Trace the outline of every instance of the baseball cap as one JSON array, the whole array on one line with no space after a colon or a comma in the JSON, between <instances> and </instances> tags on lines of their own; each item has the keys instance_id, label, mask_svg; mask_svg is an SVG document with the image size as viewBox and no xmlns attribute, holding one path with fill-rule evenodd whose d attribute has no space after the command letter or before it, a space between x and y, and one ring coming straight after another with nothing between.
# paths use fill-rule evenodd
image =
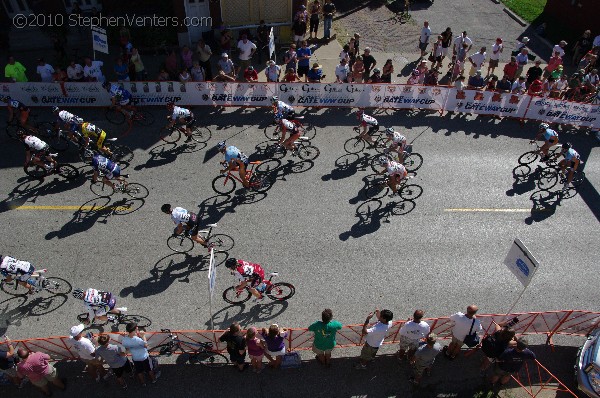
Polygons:
<instances>
[{"instance_id":1,"label":"baseball cap","mask_svg":"<svg viewBox=\"0 0 600 398\"><path fill-rule=\"evenodd\" d=\"M84 329L84 325L82 324L78 324L80 325L73 326L70 330L70 335L71 337L75 337L81 333Z\"/></svg>"}]
</instances>

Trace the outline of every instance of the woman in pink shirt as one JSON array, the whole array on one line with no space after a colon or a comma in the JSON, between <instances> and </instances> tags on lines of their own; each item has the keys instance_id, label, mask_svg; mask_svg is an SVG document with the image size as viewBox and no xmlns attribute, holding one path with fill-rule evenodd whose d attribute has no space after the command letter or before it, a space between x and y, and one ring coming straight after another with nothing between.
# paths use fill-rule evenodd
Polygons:
<instances>
[{"instance_id":1,"label":"woman in pink shirt","mask_svg":"<svg viewBox=\"0 0 600 398\"><path fill-rule=\"evenodd\" d=\"M48 382L50 382L63 391L66 388L65 384L66 380L58 378L57 371L52 365L48 363L50 356L41 352L31 352L26 349L22 348L18 350L18 355L21 360L17 366L17 370L19 377L27 377L33 385L40 389L45 396L50 396L51 392L48 386Z\"/></svg>"},{"instance_id":2,"label":"woman in pink shirt","mask_svg":"<svg viewBox=\"0 0 600 398\"><path fill-rule=\"evenodd\" d=\"M245 336L248 353L251 359L252 368L255 373L260 373L264 368L262 361L264 354L265 345L264 341L257 337L257 331L255 327L250 327L247 331Z\"/></svg>"},{"instance_id":3,"label":"woman in pink shirt","mask_svg":"<svg viewBox=\"0 0 600 398\"><path fill-rule=\"evenodd\" d=\"M557 69L559 65L562 65L562 59L559 54L558 52L554 52L553 56L549 59L548 64L544 70L543 77L547 78L551 75L553 71Z\"/></svg>"}]
</instances>

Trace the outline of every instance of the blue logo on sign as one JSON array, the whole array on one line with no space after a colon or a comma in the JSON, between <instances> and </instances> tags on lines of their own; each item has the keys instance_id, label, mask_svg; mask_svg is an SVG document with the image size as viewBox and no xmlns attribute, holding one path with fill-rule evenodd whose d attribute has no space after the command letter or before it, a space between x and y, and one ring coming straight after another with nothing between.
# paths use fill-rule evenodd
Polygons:
<instances>
[{"instance_id":1,"label":"blue logo on sign","mask_svg":"<svg viewBox=\"0 0 600 398\"><path fill-rule=\"evenodd\" d=\"M529 275L529 269L525 263L520 259L517 259L516 264L516 265L526 277L527 276Z\"/></svg>"},{"instance_id":2,"label":"blue logo on sign","mask_svg":"<svg viewBox=\"0 0 600 398\"><path fill-rule=\"evenodd\" d=\"M106 40L99 36L94 34L93 36L94 40L94 41L103 46L106 46L107 44Z\"/></svg>"}]
</instances>

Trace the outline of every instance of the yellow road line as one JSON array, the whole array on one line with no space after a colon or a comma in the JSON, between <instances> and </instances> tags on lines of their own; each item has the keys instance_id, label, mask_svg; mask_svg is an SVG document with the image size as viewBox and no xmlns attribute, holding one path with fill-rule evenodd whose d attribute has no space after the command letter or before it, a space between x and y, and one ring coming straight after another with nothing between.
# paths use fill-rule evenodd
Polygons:
<instances>
[{"instance_id":1,"label":"yellow road line","mask_svg":"<svg viewBox=\"0 0 600 398\"><path fill-rule=\"evenodd\" d=\"M11 208L11 210L57 210L61 211L72 210L92 210L96 211L109 210L121 211L130 210L130 207L122 206L88 206L90 205L82 206L63 206L41 205L24 205L22 206L16 206Z\"/></svg>"},{"instance_id":2,"label":"yellow road line","mask_svg":"<svg viewBox=\"0 0 600 398\"><path fill-rule=\"evenodd\" d=\"M515 208L511 209L503 208L448 208L443 210L446 212L498 212L513 213L528 212L532 212L547 211L544 209L531 209Z\"/></svg>"}]
</instances>

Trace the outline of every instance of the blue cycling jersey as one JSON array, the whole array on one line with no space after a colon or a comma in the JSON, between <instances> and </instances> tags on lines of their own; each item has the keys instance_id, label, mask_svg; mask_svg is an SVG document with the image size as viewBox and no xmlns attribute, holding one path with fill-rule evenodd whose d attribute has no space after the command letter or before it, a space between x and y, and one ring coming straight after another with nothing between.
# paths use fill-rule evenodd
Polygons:
<instances>
[{"instance_id":1,"label":"blue cycling jersey","mask_svg":"<svg viewBox=\"0 0 600 398\"><path fill-rule=\"evenodd\" d=\"M132 94L128 91L123 88L119 85L115 84L112 84L110 88L109 92L111 95L111 97L116 97L123 100L128 100L132 98Z\"/></svg>"},{"instance_id":2,"label":"blue cycling jersey","mask_svg":"<svg viewBox=\"0 0 600 398\"><path fill-rule=\"evenodd\" d=\"M225 161L228 162L232 161L232 160L240 157L241 152L237 147L233 146L229 146L226 150L225 155Z\"/></svg>"},{"instance_id":3,"label":"blue cycling jersey","mask_svg":"<svg viewBox=\"0 0 600 398\"><path fill-rule=\"evenodd\" d=\"M565 160L570 161L581 158L580 157L580 155L572 148L571 148L565 152L563 156L564 156Z\"/></svg>"},{"instance_id":4,"label":"blue cycling jersey","mask_svg":"<svg viewBox=\"0 0 600 398\"><path fill-rule=\"evenodd\" d=\"M551 129L546 129L544 133L544 138L545 140L549 140L552 138L558 137L558 133L555 131Z\"/></svg>"},{"instance_id":5,"label":"blue cycling jersey","mask_svg":"<svg viewBox=\"0 0 600 398\"><path fill-rule=\"evenodd\" d=\"M109 174L119 167L117 164L108 159L103 156L99 155L94 155L92 162L92 166L94 170L99 171L106 174Z\"/></svg>"}]
</instances>

